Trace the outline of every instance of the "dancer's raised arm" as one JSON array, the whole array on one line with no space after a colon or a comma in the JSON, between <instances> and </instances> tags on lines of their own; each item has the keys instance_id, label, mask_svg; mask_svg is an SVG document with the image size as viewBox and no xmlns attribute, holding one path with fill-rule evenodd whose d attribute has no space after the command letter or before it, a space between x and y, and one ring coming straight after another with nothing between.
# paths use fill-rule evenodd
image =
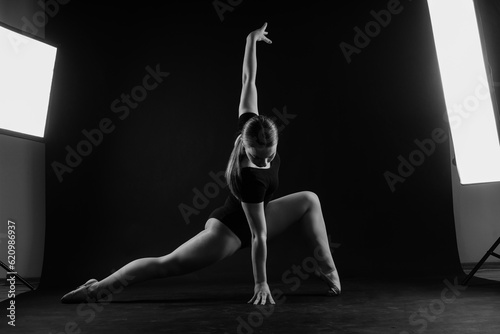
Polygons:
<instances>
[{"instance_id":1,"label":"dancer's raised arm","mask_svg":"<svg viewBox=\"0 0 500 334\"><path fill-rule=\"evenodd\" d=\"M239 109L239 116L246 112L250 112L258 114L257 99L257 91L255 83L256 79L257 68L256 45L258 41L264 41L269 44L273 42L265 36L269 33L265 31L267 27L267 21L262 27L252 32L247 36L243 63L242 86Z\"/></svg>"}]
</instances>

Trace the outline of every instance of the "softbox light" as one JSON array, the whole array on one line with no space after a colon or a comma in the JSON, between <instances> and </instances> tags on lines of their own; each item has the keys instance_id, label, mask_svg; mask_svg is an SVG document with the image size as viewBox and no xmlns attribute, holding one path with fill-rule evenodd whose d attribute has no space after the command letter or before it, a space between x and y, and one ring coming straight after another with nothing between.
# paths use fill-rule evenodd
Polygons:
<instances>
[{"instance_id":1,"label":"softbox light","mask_svg":"<svg viewBox=\"0 0 500 334\"><path fill-rule=\"evenodd\" d=\"M427 0L429 9L444 95L455 155L456 162L460 183L464 185L500 181L500 149L494 105L490 89L490 78L487 73L481 42L479 25L473 0Z\"/></svg>"},{"instance_id":2,"label":"softbox light","mask_svg":"<svg viewBox=\"0 0 500 334\"><path fill-rule=\"evenodd\" d=\"M0 129L9 131L18 134L43 138L46 126L50 95L55 64L57 48L35 39L24 35L10 29L0 26Z\"/></svg>"}]
</instances>

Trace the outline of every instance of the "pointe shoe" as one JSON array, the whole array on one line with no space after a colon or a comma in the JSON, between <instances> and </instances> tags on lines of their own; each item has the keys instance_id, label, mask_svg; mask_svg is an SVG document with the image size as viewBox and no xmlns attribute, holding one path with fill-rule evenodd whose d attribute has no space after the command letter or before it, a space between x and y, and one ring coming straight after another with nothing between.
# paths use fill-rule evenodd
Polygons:
<instances>
[{"instance_id":1,"label":"pointe shoe","mask_svg":"<svg viewBox=\"0 0 500 334\"><path fill-rule=\"evenodd\" d=\"M341 294L341 290L329 275L335 271L333 271L327 274L323 273L319 268L315 270L316 277L317 276L327 283L328 287L329 287L328 291L328 295L331 296L338 296Z\"/></svg>"},{"instance_id":2,"label":"pointe shoe","mask_svg":"<svg viewBox=\"0 0 500 334\"><path fill-rule=\"evenodd\" d=\"M95 302L96 298L90 295L89 288L94 284L98 282L96 279L90 279L84 284L80 286L74 290L66 294L61 298L61 302L67 304L71 304L85 302Z\"/></svg>"}]
</instances>

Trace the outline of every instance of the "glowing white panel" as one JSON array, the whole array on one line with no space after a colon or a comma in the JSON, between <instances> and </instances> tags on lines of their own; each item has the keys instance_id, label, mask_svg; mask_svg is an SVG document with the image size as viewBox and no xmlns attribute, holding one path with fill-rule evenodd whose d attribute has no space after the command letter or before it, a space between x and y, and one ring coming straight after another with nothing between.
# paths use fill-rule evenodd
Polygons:
<instances>
[{"instance_id":1,"label":"glowing white panel","mask_svg":"<svg viewBox=\"0 0 500 334\"><path fill-rule=\"evenodd\" d=\"M457 167L461 184L468 184L500 181L500 148L493 106L483 57L477 20L473 0L427 0L430 14L447 111L455 153Z\"/></svg>"},{"instance_id":2,"label":"glowing white panel","mask_svg":"<svg viewBox=\"0 0 500 334\"><path fill-rule=\"evenodd\" d=\"M32 136L43 137L44 135L54 68L57 49L54 47L4 28L0 26L0 128Z\"/></svg>"}]
</instances>

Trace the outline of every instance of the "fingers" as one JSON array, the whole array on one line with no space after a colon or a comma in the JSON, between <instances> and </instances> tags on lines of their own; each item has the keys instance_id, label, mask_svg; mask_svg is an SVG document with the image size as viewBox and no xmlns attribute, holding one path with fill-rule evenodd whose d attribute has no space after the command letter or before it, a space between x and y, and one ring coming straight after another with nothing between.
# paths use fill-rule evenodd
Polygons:
<instances>
[{"instance_id":1,"label":"fingers","mask_svg":"<svg viewBox=\"0 0 500 334\"><path fill-rule=\"evenodd\" d=\"M269 303L274 305L275 303L274 299L273 299L272 295L264 292L259 292L253 296L251 300L246 303L251 303L254 305L265 305L268 300L269 302Z\"/></svg>"},{"instance_id":2,"label":"fingers","mask_svg":"<svg viewBox=\"0 0 500 334\"><path fill-rule=\"evenodd\" d=\"M265 31L267 27L267 22L265 22L263 26L259 29L262 31L262 40L269 44L272 44L272 41L268 38L264 36L268 34L268 33L269 32Z\"/></svg>"},{"instance_id":3,"label":"fingers","mask_svg":"<svg viewBox=\"0 0 500 334\"><path fill-rule=\"evenodd\" d=\"M260 297L261 302L260 305L266 305L267 295L267 293L262 293Z\"/></svg>"},{"instance_id":4,"label":"fingers","mask_svg":"<svg viewBox=\"0 0 500 334\"><path fill-rule=\"evenodd\" d=\"M276 304L271 294L269 296L269 300L270 304L274 304L272 305Z\"/></svg>"},{"instance_id":5,"label":"fingers","mask_svg":"<svg viewBox=\"0 0 500 334\"><path fill-rule=\"evenodd\" d=\"M269 44L272 44L272 41L268 38L266 36L262 35L261 40L262 40ZM266 34L269 32L264 32L264 34Z\"/></svg>"},{"instance_id":6,"label":"fingers","mask_svg":"<svg viewBox=\"0 0 500 334\"><path fill-rule=\"evenodd\" d=\"M261 41L262 40L269 44L272 44L272 41L264 35L267 35L268 33L269 32L264 32L261 37Z\"/></svg>"},{"instance_id":7,"label":"fingers","mask_svg":"<svg viewBox=\"0 0 500 334\"><path fill-rule=\"evenodd\" d=\"M255 293L251 300L247 302L250 303L254 303L252 304L257 305L261 300L262 296L262 292L257 292L259 293Z\"/></svg>"},{"instance_id":8,"label":"fingers","mask_svg":"<svg viewBox=\"0 0 500 334\"><path fill-rule=\"evenodd\" d=\"M269 303L274 305L275 303L275 302L271 294L263 293L262 292L261 297L260 295L261 299L260 305L266 305L266 302L269 301ZM259 303L258 298L254 303L254 305L258 305Z\"/></svg>"},{"instance_id":9,"label":"fingers","mask_svg":"<svg viewBox=\"0 0 500 334\"><path fill-rule=\"evenodd\" d=\"M253 294L255 295L251 298L252 299L247 302L248 303L252 303L256 300L257 296L257 294Z\"/></svg>"}]
</instances>

